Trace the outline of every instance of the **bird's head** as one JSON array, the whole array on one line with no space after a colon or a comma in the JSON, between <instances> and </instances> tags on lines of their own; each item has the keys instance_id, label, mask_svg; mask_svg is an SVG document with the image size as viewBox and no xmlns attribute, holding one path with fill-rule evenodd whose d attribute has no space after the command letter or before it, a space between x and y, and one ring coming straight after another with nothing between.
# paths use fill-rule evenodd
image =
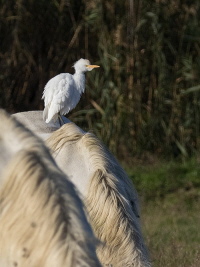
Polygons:
<instances>
[{"instance_id":1,"label":"bird's head","mask_svg":"<svg viewBox=\"0 0 200 267\"><path fill-rule=\"evenodd\" d=\"M91 65L89 60L85 59L81 59L83 58L80 59L76 62L75 63L73 66L74 67L76 72L84 72L91 71L92 69L100 67L101 66L95 65Z\"/></svg>"}]
</instances>

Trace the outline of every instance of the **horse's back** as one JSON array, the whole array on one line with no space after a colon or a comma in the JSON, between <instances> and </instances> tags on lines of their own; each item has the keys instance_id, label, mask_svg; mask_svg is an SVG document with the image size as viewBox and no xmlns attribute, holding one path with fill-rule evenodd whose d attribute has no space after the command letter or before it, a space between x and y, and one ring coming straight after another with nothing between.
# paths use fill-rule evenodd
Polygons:
<instances>
[{"instance_id":1,"label":"horse's back","mask_svg":"<svg viewBox=\"0 0 200 267\"><path fill-rule=\"evenodd\" d=\"M57 121L48 123L48 124L44 122L43 117L43 111L38 110L36 111L32 111L22 112L16 113L12 115L14 117L20 122L22 123L34 133L38 136L44 140L46 140L51 134L53 132L60 128L60 125L58 119ZM62 116L62 118L65 123L69 123L70 122L66 117Z\"/></svg>"},{"instance_id":2,"label":"horse's back","mask_svg":"<svg viewBox=\"0 0 200 267\"><path fill-rule=\"evenodd\" d=\"M150 265L140 226L140 220L138 214L138 199L137 194L128 177L123 169L114 157L98 139L92 133L86 133L73 123L67 123L60 128L51 132L46 142L52 153L52 154L60 168L66 173L81 193L87 210L89 215L89 219L95 233L102 243L98 250L98 255L101 262L107 266L126 266L149 267Z\"/></svg>"}]
</instances>

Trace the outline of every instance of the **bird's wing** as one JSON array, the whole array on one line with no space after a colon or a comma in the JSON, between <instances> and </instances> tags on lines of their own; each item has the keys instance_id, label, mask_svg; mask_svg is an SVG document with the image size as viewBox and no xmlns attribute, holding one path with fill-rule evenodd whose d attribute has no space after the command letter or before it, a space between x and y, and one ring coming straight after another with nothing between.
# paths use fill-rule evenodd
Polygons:
<instances>
[{"instance_id":1,"label":"bird's wing","mask_svg":"<svg viewBox=\"0 0 200 267\"><path fill-rule=\"evenodd\" d=\"M61 110L61 114L64 115L68 113L71 110L75 108L80 99L81 93L77 88L75 83L74 80L73 80L67 90L65 90L65 94L64 105L63 109ZM72 78L73 79L73 75Z\"/></svg>"},{"instance_id":2,"label":"bird's wing","mask_svg":"<svg viewBox=\"0 0 200 267\"><path fill-rule=\"evenodd\" d=\"M56 76L49 81L46 85L43 93L43 97L45 105L44 115L44 119L48 122L54 118L58 118L54 116L60 112L62 114L66 114L71 109L70 107L70 103L75 101L72 99L74 99L73 92L75 88L73 77L71 74L65 73L63 73ZM63 113L63 108L67 112Z\"/></svg>"}]
</instances>

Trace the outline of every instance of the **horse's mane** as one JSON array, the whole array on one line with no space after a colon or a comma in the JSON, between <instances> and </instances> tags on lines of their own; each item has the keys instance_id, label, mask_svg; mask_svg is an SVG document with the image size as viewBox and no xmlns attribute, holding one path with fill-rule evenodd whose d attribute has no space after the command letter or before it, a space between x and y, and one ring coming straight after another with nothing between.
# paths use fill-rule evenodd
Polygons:
<instances>
[{"instance_id":1,"label":"horse's mane","mask_svg":"<svg viewBox=\"0 0 200 267\"><path fill-rule=\"evenodd\" d=\"M43 266L41 267L67 266L71 267L78 266L100 266L95 253L95 239L83 211L83 206L77 194L73 185L58 168L45 145L28 130L15 120L10 118L5 112L0 111L0 138L2 142L12 148L10 142L13 144L12 138L16 138L17 142L21 141L16 148L17 152L13 153L5 168L1 171L0 178L0 266L10 266L11 261L13 266Z\"/></svg>"},{"instance_id":2,"label":"horse's mane","mask_svg":"<svg viewBox=\"0 0 200 267\"><path fill-rule=\"evenodd\" d=\"M97 249L97 253L101 262L113 266L132 266L143 267L150 266L148 259L147 253L141 233L138 212L138 199L137 194L125 172L113 156L93 134L89 133L84 133L76 129L76 126L72 123L64 125L63 127L52 134L47 143L54 151L60 149L69 142L78 144L79 149L84 150L84 154L87 159L88 167L91 171L91 177L85 204L89 217L90 222L96 235L103 244Z\"/></svg>"},{"instance_id":3,"label":"horse's mane","mask_svg":"<svg viewBox=\"0 0 200 267\"><path fill-rule=\"evenodd\" d=\"M75 143L79 141L83 136L86 133L74 124L75 123L70 122L70 123L65 124L59 129L52 133L50 137L47 139L46 143L49 148L53 151L62 149L64 145L65 145L68 143Z\"/></svg>"}]
</instances>

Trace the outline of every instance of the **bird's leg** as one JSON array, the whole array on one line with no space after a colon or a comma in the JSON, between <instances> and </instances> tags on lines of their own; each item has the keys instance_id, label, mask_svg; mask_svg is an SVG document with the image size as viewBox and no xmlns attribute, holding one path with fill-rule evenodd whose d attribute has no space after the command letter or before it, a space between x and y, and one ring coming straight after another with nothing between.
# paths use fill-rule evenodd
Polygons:
<instances>
[{"instance_id":1,"label":"bird's leg","mask_svg":"<svg viewBox=\"0 0 200 267\"><path fill-rule=\"evenodd\" d=\"M59 112L58 117L60 125L60 127L65 124L60 113Z\"/></svg>"},{"instance_id":2,"label":"bird's leg","mask_svg":"<svg viewBox=\"0 0 200 267\"><path fill-rule=\"evenodd\" d=\"M58 122L59 120L60 128L62 126L60 116L59 114L58 118Z\"/></svg>"}]
</instances>

